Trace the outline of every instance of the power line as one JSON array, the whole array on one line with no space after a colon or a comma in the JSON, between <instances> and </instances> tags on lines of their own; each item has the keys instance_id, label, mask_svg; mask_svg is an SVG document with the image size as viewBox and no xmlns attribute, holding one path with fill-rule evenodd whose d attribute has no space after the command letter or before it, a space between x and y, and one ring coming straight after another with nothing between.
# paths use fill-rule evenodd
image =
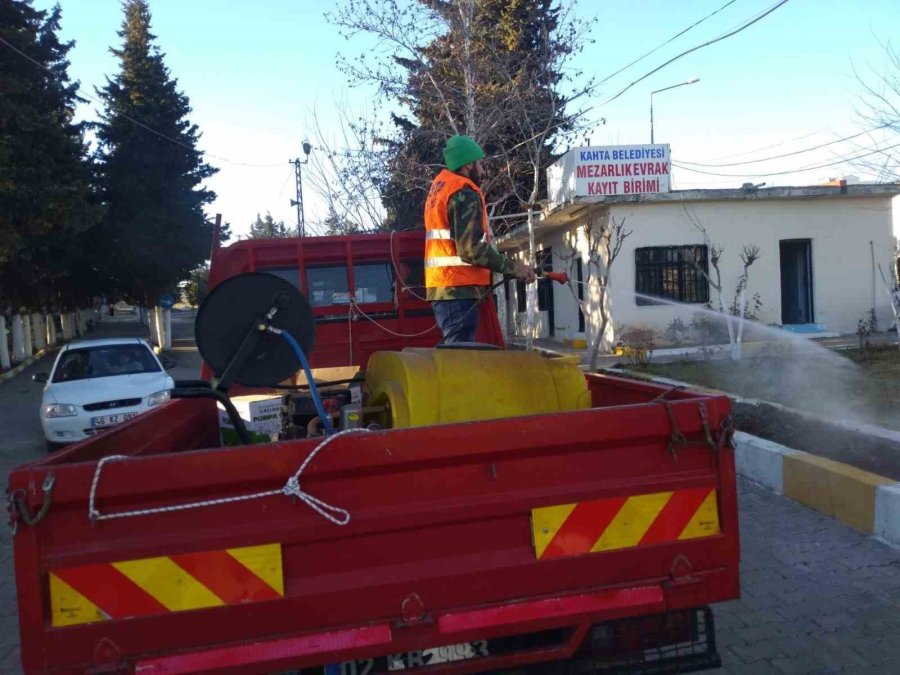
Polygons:
<instances>
[{"instance_id":1,"label":"power line","mask_svg":"<svg viewBox=\"0 0 900 675\"><path fill-rule=\"evenodd\" d=\"M692 29L709 19L736 2L738 0L731 0L720 7L713 12L702 18L653 49L647 52L630 63L603 79L597 84L603 84L617 75L623 72L644 59L688 32Z\"/></svg>"},{"instance_id":2,"label":"power line","mask_svg":"<svg viewBox=\"0 0 900 675\"><path fill-rule=\"evenodd\" d=\"M682 169L696 173L707 175L737 178L744 177L763 177L785 175L829 167L852 162L871 155L882 153L888 150L900 147L900 143L890 146L873 150L856 156L842 159L834 162L797 168L792 170L754 174L726 174L695 169L672 161L672 165Z\"/></svg>"},{"instance_id":3,"label":"power line","mask_svg":"<svg viewBox=\"0 0 900 675\"><path fill-rule=\"evenodd\" d=\"M721 41L727 38L737 34L761 20L788 2L788 0L782 0L758 16L746 22L737 28L719 37L687 50L677 55L650 71L631 83L611 98L605 101L602 105L610 103L618 98L637 84L652 75L679 59L693 52Z\"/></svg>"},{"instance_id":4,"label":"power line","mask_svg":"<svg viewBox=\"0 0 900 675\"><path fill-rule=\"evenodd\" d=\"M694 166L709 167L730 167L765 162L806 153L849 140L851 140L870 133L893 125L891 123L887 123L877 127L863 131L853 135L836 139L831 141L807 148L779 155L759 159L730 163L704 163L679 160L683 164L689 164Z\"/></svg>"},{"instance_id":5,"label":"power line","mask_svg":"<svg viewBox=\"0 0 900 675\"><path fill-rule=\"evenodd\" d=\"M255 164L236 161L204 151L195 148L163 133L119 111L119 115L139 127L163 139L197 154L204 154L211 158L234 165L255 168L272 168L284 165L288 162L280 162L276 164ZM55 76L53 70L30 56L0 36L0 42L13 51L43 70ZM79 92L78 97L83 97L99 105L105 105L102 101L86 92Z\"/></svg>"},{"instance_id":6,"label":"power line","mask_svg":"<svg viewBox=\"0 0 900 675\"><path fill-rule=\"evenodd\" d=\"M805 139L830 130L828 126L798 137L782 140L776 143L751 150L738 153L731 153L727 155L711 158L714 161L718 161L732 159L745 156L791 143Z\"/></svg>"}]
</instances>

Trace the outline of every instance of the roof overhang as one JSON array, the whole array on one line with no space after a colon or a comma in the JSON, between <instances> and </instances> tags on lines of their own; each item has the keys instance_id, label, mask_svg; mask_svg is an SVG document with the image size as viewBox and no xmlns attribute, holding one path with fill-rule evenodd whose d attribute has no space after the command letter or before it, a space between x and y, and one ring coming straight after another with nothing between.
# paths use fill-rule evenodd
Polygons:
<instances>
[{"instance_id":1,"label":"roof overhang","mask_svg":"<svg viewBox=\"0 0 900 675\"><path fill-rule=\"evenodd\" d=\"M535 233L541 236L583 221L587 217L596 216L611 206L623 204L653 204L721 201L765 201L785 199L846 198L891 198L900 195L900 183L862 184L835 186L791 186L762 188L676 190L664 193L606 196L577 197L544 210L540 219L535 222ZM527 225L523 224L498 239L497 244L501 250L511 250L519 248L528 236Z\"/></svg>"}]
</instances>

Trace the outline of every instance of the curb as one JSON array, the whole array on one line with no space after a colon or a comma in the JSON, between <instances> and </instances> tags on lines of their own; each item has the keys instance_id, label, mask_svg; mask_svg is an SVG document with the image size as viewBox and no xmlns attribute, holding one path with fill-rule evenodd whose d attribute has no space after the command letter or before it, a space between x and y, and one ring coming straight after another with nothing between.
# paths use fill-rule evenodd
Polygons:
<instances>
[{"instance_id":1,"label":"curb","mask_svg":"<svg viewBox=\"0 0 900 675\"><path fill-rule=\"evenodd\" d=\"M736 469L740 475L854 528L895 545L900 545L900 484L889 479L845 464L800 451L741 432L736 432L734 437Z\"/></svg>"},{"instance_id":2,"label":"curb","mask_svg":"<svg viewBox=\"0 0 900 675\"><path fill-rule=\"evenodd\" d=\"M12 379L18 375L38 360L48 353L49 349L44 348L11 369L0 375L0 385Z\"/></svg>"}]
</instances>

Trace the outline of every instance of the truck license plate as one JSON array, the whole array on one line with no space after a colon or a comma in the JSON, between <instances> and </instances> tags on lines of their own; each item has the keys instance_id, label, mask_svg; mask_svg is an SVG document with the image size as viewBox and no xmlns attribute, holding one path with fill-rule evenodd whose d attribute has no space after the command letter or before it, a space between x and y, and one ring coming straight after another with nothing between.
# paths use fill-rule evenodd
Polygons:
<instances>
[{"instance_id":1,"label":"truck license plate","mask_svg":"<svg viewBox=\"0 0 900 675\"><path fill-rule=\"evenodd\" d=\"M394 654L384 657L361 659L325 666L324 675L375 675L438 664L471 659L489 656L488 641L482 640L468 643L438 647L417 651Z\"/></svg>"},{"instance_id":2,"label":"truck license plate","mask_svg":"<svg viewBox=\"0 0 900 675\"><path fill-rule=\"evenodd\" d=\"M138 413L132 412L124 413L95 417L91 418L91 426L95 429L99 429L114 426L136 417Z\"/></svg>"}]
</instances>

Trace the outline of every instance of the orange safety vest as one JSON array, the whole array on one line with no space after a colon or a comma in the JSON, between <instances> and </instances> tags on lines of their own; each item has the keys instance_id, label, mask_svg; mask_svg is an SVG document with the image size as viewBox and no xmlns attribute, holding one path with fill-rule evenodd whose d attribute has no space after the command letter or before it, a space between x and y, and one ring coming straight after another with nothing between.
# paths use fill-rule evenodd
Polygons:
<instances>
[{"instance_id":1,"label":"orange safety vest","mask_svg":"<svg viewBox=\"0 0 900 675\"><path fill-rule=\"evenodd\" d=\"M482 207L482 225L486 242L492 242L492 233L489 227L485 199L480 189L469 179L444 168L434 179L426 202L425 215L426 240L424 262L426 288L440 288L460 286L490 286L492 272L486 268L474 266L465 262L459 257L448 216L448 203L452 195L464 187L470 187L480 196Z\"/></svg>"}]
</instances>

